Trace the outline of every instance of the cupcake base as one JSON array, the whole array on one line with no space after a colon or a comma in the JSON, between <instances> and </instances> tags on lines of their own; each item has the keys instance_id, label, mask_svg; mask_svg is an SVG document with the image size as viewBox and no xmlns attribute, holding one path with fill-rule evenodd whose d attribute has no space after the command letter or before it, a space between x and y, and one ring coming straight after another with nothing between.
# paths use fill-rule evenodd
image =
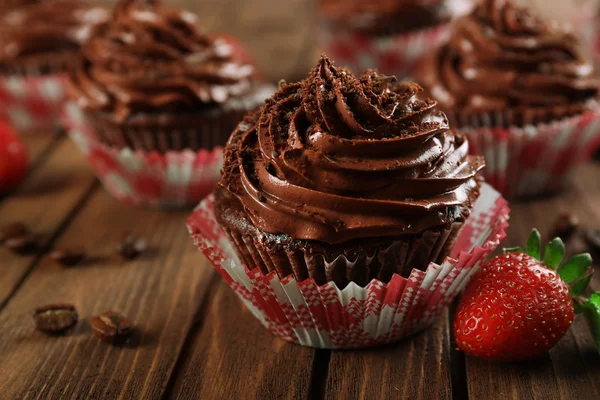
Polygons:
<instances>
[{"instance_id":1,"label":"cupcake base","mask_svg":"<svg viewBox=\"0 0 600 400\"><path fill-rule=\"evenodd\" d=\"M106 190L120 200L133 205L156 207L178 207L196 204L214 189L219 178L222 165L222 147L218 146L210 149L171 151L164 153L153 151L135 150L126 147L121 149L107 145L98 140L98 136L81 111L74 104L69 103L64 110L63 119L70 136L89 161Z\"/></svg>"},{"instance_id":2,"label":"cupcake base","mask_svg":"<svg viewBox=\"0 0 600 400\"><path fill-rule=\"evenodd\" d=\"M352 282L341 290L333 281L319 286L312 277L298 282L292 274L281 279L275 270L265 274L260 268L251 269L238 260L234 247L215 219L213 198L209 197L200 204L188 221L188 228L195 244L208 258L259 321L273 333L288 341L311 347L335 349L369 347L395 342L428 326L439 316L478 269L479 263L491 253L505 236L509 211L506 201L488 185L483 184L480 196L449 254L440 264L430 263L425 270L413 269L406 278L394 273L389 283L374 279L364 287Z\"/></svg>"},{"instance_id":3,"label":"cupcake base","mask_svg":"<svg viewBox=\"0 0 600 400\"><path fill-rule=\"evenodd\" d=\"M393 237L365 238L335 245L314 241L292 240L286 235L274 235L266 233L254 227L241 211L241 207L230 206L230 202L221 200L228 192L218 188L214 195L223 205L216 210L216 219L235 249L242 262L250 269L259 268L265 275L275 270L281 278L292 274L299 282L311 277L319 285L329 282L334 282L338 288L345 288L351 281L360 286L364 286L374 279L388 283L394 273L407 278L412 269L425 270L430 261L441 261L455 242L463 225L464 217L450 226L426 231L418 234Z\"/></svg>"}]
</instances>

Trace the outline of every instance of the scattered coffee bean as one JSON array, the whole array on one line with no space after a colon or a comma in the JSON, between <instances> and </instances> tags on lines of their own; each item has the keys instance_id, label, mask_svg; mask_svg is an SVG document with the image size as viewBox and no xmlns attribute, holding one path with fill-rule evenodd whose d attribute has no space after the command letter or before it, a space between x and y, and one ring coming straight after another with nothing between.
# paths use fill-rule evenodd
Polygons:
<instances>
[{"instance_id":1,"label":"scattered coffee bean","mask_svg":"<svg viewBox=\"0 0 600 400\"><path fill-rule=\"evenodd\" d=\"M28 229L23 223L19 222L15 222L4 226L0 229L0 244L10 239L23 236L28 234Z\"/></svg>"},{"instance_id":2,"label":"scattered coffee bean","mask_svg":"<svg viewBox=\"0 0 600 400\"><path fill-rule=\"evenodd\" d=\"M123 316L115 312L110 311L94 317L90 320L90 324L95 335L105 342L118 343L128 338L132 333L134 328L133 323Z\"/></svg>"},{"instance_id":3,"label":"scattered coffee bean","mask_svg":"<svg viewBox=\"0 0 600 400\"><path fill-rule=\"evenodd\" d=\"M77 265L85 259L85 250L80 247L76 247L77 248L56 249L50 253L50 258L56 262L64 266L69 267Z\"/></svg>"},{"instance_id":4,"label":"scattered coffee bean","mask_svg":"<svg viewBox=\"0 0 600 400\"><path fill-rule=\"evenodd\" d=\"M120 255L125 259L132 260L136 258L147 249L147 242L145 238L136 235L131 233L126 233L123 237L122 242L117 246L117 250Z\"/></svg>"},{"instance_id":5,"label":"scattered coffee bean","mask_svg":"<svg viewBox=\"0 0 600 400\"><path fill-rule=\"evenodd\" d=\"M22 255L32 254L38 251L40 247L39 238L37 235L27 233L27 234L8 239L3 243L6 247L15 253Z\"/></svg>"},{"instance_id":6,"label":"scattered coffee bean","mask_svg":"<svg viewBox=\"0 0 600 400\"><path fill-rule=\"evenodd\" d=\"M586 229L584 235L585 240L591 251L598 253L600 252L600 229Z\"/></svg>"},{"instance_id":7,"label":"scattered coffee bean","mask_svg":"<svg viewBox=\"0 0 600 400\"><path fill-rule=\"evenodd\" d=\"M556 237L560 237L563 241L568 241L572 236L575 232L579 224L579 218L573 214L565 213L558 216L551 230L550 239L552 239Z\"/></svg>"},{"instance_id":8,"label":"scattered coffee bean","mask_svg":"<svg viewBox=\"0 0 600 400\"><path fill-rule=\"evenodd\" d=\"M54 334L62 332L74 326L78 320L78 314L74 306L69 304L58 303L56 304L50 304L36 308L33 314L33 322L36 329L46 333Z\"/></svg>"}]
</instances>

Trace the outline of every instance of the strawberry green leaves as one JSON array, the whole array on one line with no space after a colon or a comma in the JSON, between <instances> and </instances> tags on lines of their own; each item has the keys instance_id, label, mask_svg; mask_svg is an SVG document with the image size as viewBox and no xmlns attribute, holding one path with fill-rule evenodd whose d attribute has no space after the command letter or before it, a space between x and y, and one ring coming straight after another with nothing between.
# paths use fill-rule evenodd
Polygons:
<instances>
[{"instance_id":1,"label":"strawberry green leaves","mask_svg":"<svg viewBox=\"0 0 600 400\"><path fill-rule=\"evenodd\" d=\"M570 294L571 292L572 297L576 297L582 295L588 287L592 277L592 276L591 272L590 274L580 279L576 282L573 284L569 286Z\"/></svg>"},{"instance_id":2,"label":"strawberry green leaves","mask_svg":"<svg viewBox=\"0 0 600 400\"><path fill-rule=\"evenodd\" d=\"M588 322L592 336L597 348L600 352L600 291L593 294L579 305Z\"/></svg>"},{"instance_id":3,"label":"strawberry green leaves","mask_svg":"<svg viewBox=\"0 0 600 400\"><path fill-rule=\"evenodd\" d=\"M541 253L540 255L541 247L541 235L537 229L533 229L527 241L526 246L526 253L537 260L541 260Z\"/></svg>"},{"instance_id":4,"label":"strawberry green leaves","mask_svg":"<svg viewBox=\"0 0 600 400\"><path fill-rule=\"evenodd\" d=\"M547 244L545 250L543 263L547 266L553 269L558 268L563 259L565 252L565 247L561 239L557 237Z\"/></svg>"},{"instance_id":5,"label":"strawberry green leaves","mask_svg":"<svg viewBox=\"0 0 600 400\"><path fill-rule=\"evenodd\" d=\"M592 263L592 259L590 253L585 253L583 254L579 254L572 257L561 267L559 268L558 272L561 277L565 282L570 283L581 277L584 273L588 270Z\"/></svg>"},{"instance_id":6,"label":"strawberry green leaves","mask_svg":"<svg viewBox=\"0 0 600 400\"><path fill-rule=\"evenodd\" d=\"M533 229L527 241L525 250L519 247L504 249L504 254L514 252L521 253L525 253L539 261L544 261L543 264L552 269L558 268L565 254L565 246L561 239L557 237L545 246L544 253L544 259L542 260L541 247L541 234L537 229Z\"/></svg>"}]
</instances>

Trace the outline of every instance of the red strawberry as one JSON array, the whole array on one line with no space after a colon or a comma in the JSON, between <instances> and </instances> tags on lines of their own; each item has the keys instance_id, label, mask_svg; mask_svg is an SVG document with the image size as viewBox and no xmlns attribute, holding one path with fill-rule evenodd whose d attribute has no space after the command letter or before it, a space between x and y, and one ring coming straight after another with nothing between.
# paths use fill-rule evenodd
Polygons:
<instances>
[{"instance_id":1,"label":"red strawberry","mask_svg":"<svg viewBox=\"0 0 600 400\"><path fill-rule=\"evenodd\" d=\"M28 157L25 147L19 138L13 130L7 123L0 121L0 193L14 189L23 179L27 173L28 169Z\"/></svg>"},{"instance_id":2,"label":"red strawberry","mask_svg":"<svg viewBox=\"0 0 600 400\"><path fill-rule=\"evenodd\" d=\"M583 254L572 257L559 269L565 250L561 240L556 238L546 246L544 261L540 261L540 233L534 229L527 243L527 251L518 248L506 250L504 254L493 259L487 263L467 287L458 308L454 322L455 339L459 348L472 355L495 361L519 361L537 357L551 349L562 337L573 322L575 309L572 297L580 296L587 287L592 277L588 270L592 261L589 254ZM578 300L577 310L586 310L592 325L600 334L600 302L594 302L594 295L588 300Z\"/></svg>"}]
</instances>

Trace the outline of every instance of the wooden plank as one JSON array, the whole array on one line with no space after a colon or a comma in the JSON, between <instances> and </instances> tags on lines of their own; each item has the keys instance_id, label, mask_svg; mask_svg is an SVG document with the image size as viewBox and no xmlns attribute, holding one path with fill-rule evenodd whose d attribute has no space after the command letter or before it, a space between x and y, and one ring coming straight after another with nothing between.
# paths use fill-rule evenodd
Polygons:
<instances>
[{"instance_id":1,"label":"wooden plank","mask_svg":"<svg viewBox=\"0 0 600 400\"><path fill-rule=\"evenodd\" d=\"M297 0L275 1L269 0L235 1L229 0L223 14L227 18L221 18L216 21L213 27L214 32L226 32L238 38L248 49L255 58L259 67L264 73L267 79L273 82L277 82L281 79L293 80L306 77L309 71L316 63L316 59L304 56L307 52L303 49L307 46L316 47L313 19L314 9L312 2L305 0ZM202 21L205 17L205 10L199 14ZM299 62L299 57L304 57L303 62ZM194 8L190 3L190 9Z\"/></svg>"},{"instance_id":2,"label":"wooden plank","mask_svg":"<svg viewBox=\"0 0 600 400\"><path fill-rule=\"evenodd\" d=\"M212 289L209 295L210 300L200 314L198 323L193 332L189 344L183 352L181 361L170 398L185 399L308 399L311 374L315 360L315 350L287 343L268 332L242 304L234 293L220 277L211 284Z\"/></svg>"},{"instance_id":3,"label":"wooden plank","mask_svg":"<svg viewBox=\"0 0 600 400\"><path fill-rule=\"evenodd\" d=\"M469 394L471 398L502 399L512 398L525 399L600 399L600 367L598 363L598 356L590 337L584 320L578 316L571 330L548 355L537 360L519 364L503 364L493 363L466 356L466 363ZM522 245L533 227L537 227L542 233L545 242L554 221L559 213L567 211L578 215L584 225L592 227L600 227L600 183L597 178L600 173L600 166L595 163L582 167L572 188L555 197L526 202L512 202L511 224L507 239L503 245L507 247ZM596 274L592 286L600 290L600 275Z\"/></svg>"},{"instance_id":4,"label":"wooden plank","mask_svg":"<svg viewBox=\"0 0 600 400\"><path fill-rule=\"evenodd\" d=\"M60 135L54 134L46 134L43 133L39 134L22 135L21 137L28 151L30 164L34 169L50 149L51 150L52 145L56 143Z\"/></svg>"},{"instance_id":5,"label":"wooden plank","mask_svg":"<svg viewBox=\"0 0 600 400\"><path fill-rule=\"evenodd\" d=\"M96 181L87 163L69 140L62 139L48 157L44 159L41 165L34 169L17 191L5 199L0 205L0 227L15 221L22 221L33 231L43 236L42 241L44 246L50 242L60 228L69 218L70 214ZM0 247L0 308L26 275L35 263L37 256L33 255L24 257L12 253L4 247ZM36 146L41 148L42 141L36 141Z\"/></svg>"},{"instance_id":6,"label":"wooden plank","mask_svg":"<svg viewBox=\"0 0 600 400\"><path fill-rule=\"evenodd\" d=\"M448 330L448 318L446 314L427 330L397 344L361 351L332 351L326 388L325 399L450 399L452 395L450 352Z\"/></svg>"},{"instance_id":7,"label":"wooden plank","mask_svg":"<svg viewBox=\"0 0 600 400\"><path fill-rule=\"evenodd\" d=\"M126 398L157 399L162 396L182 345L214 271L192 245L184 224L189 211L169 212L129 208L111 197L103 190L97 190L57 243L57 247L85 246L93 261L77 267L64 268L46 259L34 270L0 315L0 385L3 398L63 399L68 398ZM79 311L80 322L73 331L62 337L49 337L32 329L29 312L36 306L59 301L73 303ZM120 311L138 325L139 333L130 346L116 347L102 342L92 334L89 325L90 317L109 310ZM115 248L125 230L146 235L151 250L136 261L125 262L115 252Z\"/></svg>"}]
</instances>

